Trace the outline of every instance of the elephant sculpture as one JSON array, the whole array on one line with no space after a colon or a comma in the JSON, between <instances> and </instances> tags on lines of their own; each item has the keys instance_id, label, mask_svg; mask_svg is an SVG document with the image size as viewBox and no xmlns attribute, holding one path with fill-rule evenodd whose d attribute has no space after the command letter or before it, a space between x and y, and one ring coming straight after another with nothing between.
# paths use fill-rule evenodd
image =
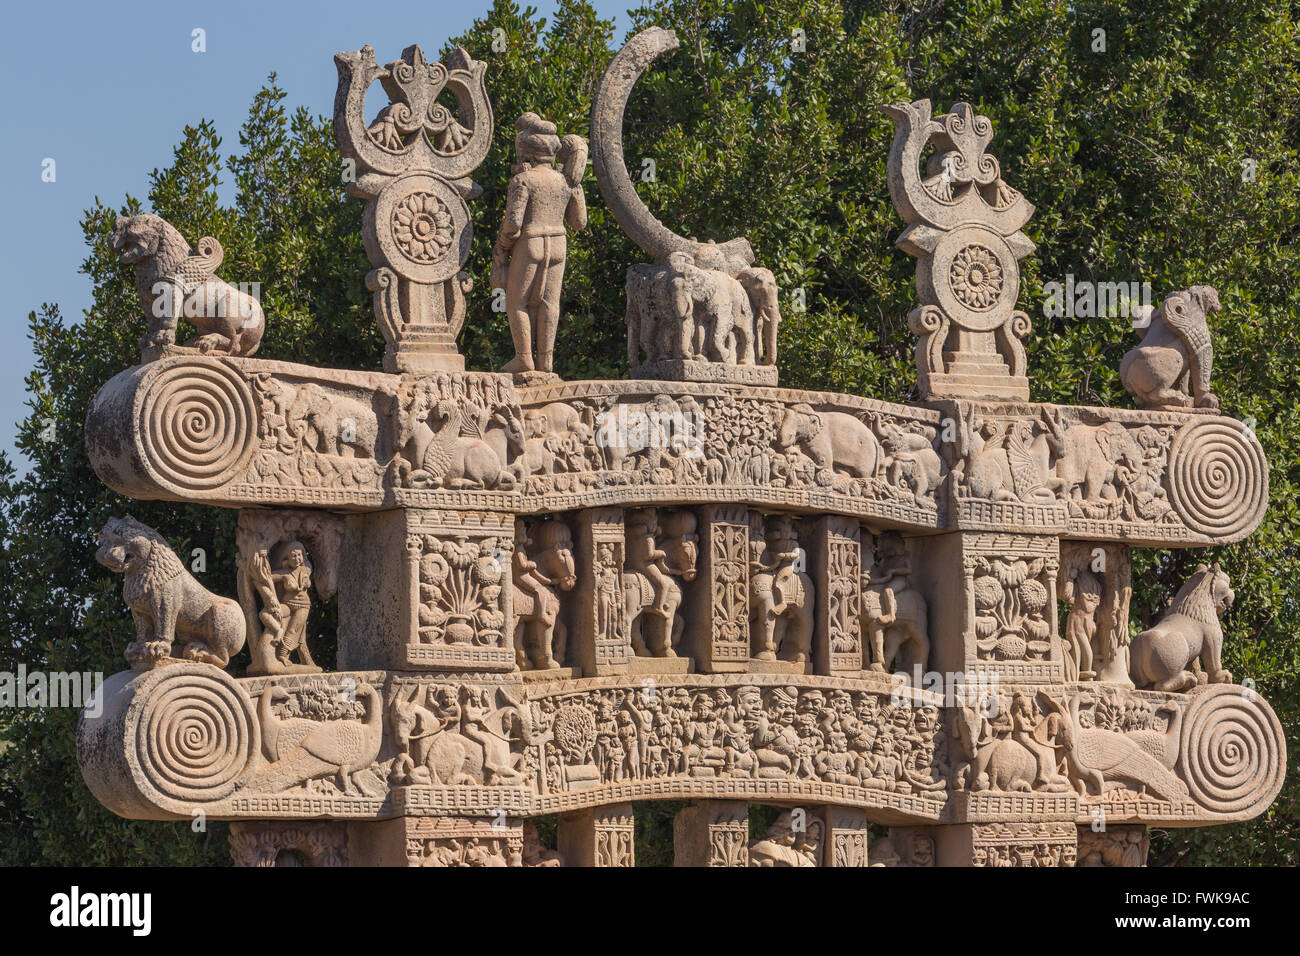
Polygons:
<instances>
[{"instance_id":1,"label":"elephant sculpture","mask_svg":"<svg viewBox=\"0 0 1300 956\"><path fill-rule=\"evenodd\" d=\"M302 437L306 446L320 453L348 458L373 458L378 437L378 420L373 410L355 399L329 392L315 383L308 383L297 390L287 415L291 428Z\"/></svg>"},{"instance_id":2,"label":"elephant sculpture","mask_svg":"<svg viewBox=\"0 0 1300 956\"><path fill-rule=\"evenodd\" d=\"M817 412L808 404L800 403L787 408L781 421L777 438L778 447L784 452L798 451L810 458L819 471L828 470L870 480L876 476L883 459L882 446L870 426L850 414L842 412Z\"/></svg>"},{"instance_id":3,"label":"elephant sculpture","mask_svg":"<svg viewBox=\"0 0 1300 956\"><path fill-rule=\"evenodd\" d=\"M1060 482L1060 492L1067 497L1092 501L1118 497L1116 483L1122 467L1130 473L1140 473L1144 465L1144 451L1131 431L1119 422L1108 422L1098 426L1074 425L1065 430L1061 450L1056 463L1056 475Z\"/></svg>"},{"instance_id":4,"label":"elephant sculpture","mask_svg":"<svg viewBox=\"0 0 1300 956\"><path fill-rule=\"evenodd\" d=\"M629 363L638 365L643 350L646 361L683 360L748 365L756 364L754 308L745 284L737 277L743 267L738 263L730 263L719 245L701 242L693 252L679 251L670 254L666 265L637 264L630 268L626 284ZM764 303L769 313L773 303ZM746 273L752 285L759 285Z\"/></svg>"}]
</instances>

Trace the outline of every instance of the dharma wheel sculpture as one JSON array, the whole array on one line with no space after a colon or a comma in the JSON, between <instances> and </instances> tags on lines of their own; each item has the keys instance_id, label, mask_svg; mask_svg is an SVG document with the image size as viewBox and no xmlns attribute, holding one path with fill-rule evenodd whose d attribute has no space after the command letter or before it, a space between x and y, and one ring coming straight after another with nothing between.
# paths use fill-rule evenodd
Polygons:
<instances>
[{"instance_id":1,"label":"dharma wheel sculpture","mask_svg":"<svg viewBox=\"0 0 1300 956\"><path fill-rule=\"evenodd\" d=\"M590 150L604 202L648 257L626 274L630 381L561 381L549 364L568 234L586 226L585 143L530 112L516 124L516 165L492 271L507 293L517 355L505 372L466 370L454 340L465 316L473 176L494 131L482 65L458 49L443 66L412 47L383 67L369 48L337 55L336 140L357 171L375 312L388 346L382 373L324 369L253 357L266 320L221 279L215 239L191 245L156 215L119 220L113 244L136 269L148 323L140 364L115 376L96 394L85 429L90 459L103 482L125 495L238 508L238 599L208 593L157 532L126 516L105 526L97 559L119 574L138 633L96 716L83 715L77 742L82 774L98 800L126 818L230 820L237 862L336 865L632 865L635 801L687 800L674 825L679 865L1058 865L1143 862L1147 829L1248 820L1272 802L1284 777L1284 736L1270 705L1223 670L1220 618L1234 594L1218 565L1200 565L1154 628L1129 636L1130 549L1213 546L1242 540L1258 525L1267 502L1267 463L1253 432L1217 410L1207 316L1221 305L1208 286L1169 294L1122 367L1135 409L1031 404L1024 347L1031 321L1016 305L1020 260L1034 250L1022 230L1034 211L988 151L993 127L964 102L937 116L927 100L884 107L897 127L888 162L889 190L906 226L898 244L916 258L918 405L777 386L778 285L742 236L720 243L680 238L638 199L622 160L622 114L632 84L677 38L657 27L636 35L614 59L594 100ZM338 672L322 672L305 640L311 602L338 596ZM242 311L177 346L175 321L195 298ZM784 807L768 834L749 836L749 803ZM559 850L543 848L529 818L559 813ZM364 91L377 78L390 101L367 124ZM239 679L224 669L246 644L252 663Z\"/></svg>"}]
</instances>

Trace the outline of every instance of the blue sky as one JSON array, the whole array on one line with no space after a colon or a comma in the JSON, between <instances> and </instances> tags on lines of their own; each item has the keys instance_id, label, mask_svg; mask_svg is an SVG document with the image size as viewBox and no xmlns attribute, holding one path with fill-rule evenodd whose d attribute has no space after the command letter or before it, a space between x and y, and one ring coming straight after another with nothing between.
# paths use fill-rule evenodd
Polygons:
<instances>
[{"instance_id":1,"label":"blue sky","mask_svg":"<svg viewBox=\"0 0 1300 956\"><path fill-rule=\"evenodd\" d=\"M92 300L89 280L78 271L86 252L78 221L96 196L115 206L129 193L145 199L149 171L168 164L184 125L213 119L227 151L238 146L238 131L253 95L273 70L291 108L304 104L315 114L331 114L337 75L332 54L371 44L380 63L395 59L411 42L435 52L447 38L463 32L490 8L488 0L360 3L335 0L196 3L141 0L121 5L76 1L11 4L6 10L0 80L17 100L6 111L6 149L0 151L0 175L9 186L10 225L0 233L0 261L10 309L0 330L0 447L14 456L15 423L26 416L24 378L33 364L25 317L44 302L58 303L66 319L79 321ZM615 18L620 39L628 26L628 0L593 0L602 16ZM205 30L205 53L192 51L194 29ZM545 17L554 13L554 0L532 0ZM41 180L46 159L54 160L54 183ZM223 199L230 200L229 184L223 184Z\"/></svg>"}]
</instances>

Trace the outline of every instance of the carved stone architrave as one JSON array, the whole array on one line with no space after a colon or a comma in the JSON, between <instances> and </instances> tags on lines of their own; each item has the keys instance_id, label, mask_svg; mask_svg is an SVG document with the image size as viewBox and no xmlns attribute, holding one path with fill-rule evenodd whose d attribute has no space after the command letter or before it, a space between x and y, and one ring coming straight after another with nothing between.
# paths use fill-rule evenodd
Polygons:
<instances>
[{"instance_id":1,"label":"carved stone architrave","mask_svg":"<svg viewBox=\"0 0 1300 956\"><path fill-rule=\"evenodd\" d=\"M231 823L229 843L232 861L236 867L277 867L282 866L343 867L348 865L348 835L345 823L330 821L291 821L257 822L249 821Z\"/></svg>"},{"instance_id":2,"label":"carved stone architrave","mask_svg":"<svg viewBox=\"0 0 1300 956\"><path fill-rule=\"evenodd\" d=\"M568 866L597 867L635 867L635 829L632 803L622 803L593 808L561 816L558 824L557 841L559 851Z\"/></svg>"},{"instance_id":3,"label":"carved stone architrave","mask_svg":"<svg viewBox=\"0 0 1300 956\"><path fill-rule=\"evenodd\" d=\"M700 509L699 535L700 539L699 576L694 584L695 606L694 620L688 620L687 627L693 629L696 667L701 671L715 673L747 670L750 659L749 620L749 522L747 508L727 505L710 505Z\"/></svg>"},{"instance_id":4,"label":"carved stone architrave","mask_svg":"<svg viewBox=\"0 0 1300 956\"><path fill-rule=\"evenodd\" d=\"M746 867L748 863L748 805L741 801L704 800L689 804L678 813L674 820L674 867Z\"/></svg>"},{"instance_id":5,"label":"carved stone architrave","mask_svg":"<svg viewBox=\"0 0 1300 956\"><path fill-rule=\"evenodd\" d=\"M822 865L828 867L868 867L868 851L869 833L868 822L865 812L857 809L829 805L823 808L825 827L823 857Z\"/></svg>"},{"instance_id":6,"label":"carved stone architrave","mask_svg":"<svg viewBox=\"0 0 1300 956\"><path fill-rule=\"evenodd\" d=\"M635 802L690 801L674 821L677 864L720 866L1141 865L1150 827L1234 823L1261 815L1284 786L1288 737L1270 705L1224 669L1223 614L1236 598L1226 571L1208 560L1189 577L1158 621L1129 639L1130 548L1222 546L1242 541L1260 524L1269 499L1267 453L1248 424L1216 412L1208 323L1218 297L1208 286L1173 294L1119 372L1138 409L1029 403L1023 343L1030 320L1015 307L1031 205L1004 181L988 146L993 127L965 103L936 118L925 100L886 108L897 124L888 170L891 195L907 225L898 243L916 259L919 405L776 387L777 286L742 237L718 245L673 234L639 201L622 159L622 110L634 81L677 37L650 27L615 56L593 104L593 163L610 211L651 260L628 271L629 367L655 379L515 384L507 374L465 371L454 341L465 313L473 171L485 158L493 128L481 64L460 49L430 65L416 46L382 67L369 48L340 55L335 130L363 215L375 310L388 346L383 373L323 368L253 357L261 325L210 331L188 351L177 349L168 313L143 344L148 363L118 372L94 397L84 426L88 459L106 485L129 498L239 508L239 601L206 590L160 531L116 516L102 530L96 559L122 579L136 634L129 670L109 676L77 725L77 758L87 788L110 811L134 820L231 820L235 860L253 865L562 866L529 820L558 815L561 849L578 865L632 865ZM221 247L206 237L192 251L179 233L147 214L116 224L112 245L151 297L155 277L191 302L239 291L212 282ZM310 591L338 598L337 671L317 674L304 644ZM749 839L747 804L784 808L765 836ZM363 97L378 79L390 103L368 124ZM226 672L248 638L255 656L244 677ZM866 819L892 829L869 847ZM565 180L577 187L583 162L575 157Z\"/></svg>"},{"instance_id":7,"label":"carved stone architrave","mask_svg":"<svg viewBox=\"0 0 1300 956\"><path fill-rule=\"evenodd\" d=\"M594 508L580 512L578 518L576 614L578 633L586 636L575 649L575 662L585 676L601 676L626 673L631 652L630 638L625 613L623 571L626 553L624 520L622 510L615 508Z\"/></svg>"},{"instance_id":8,"label":"carved stone architrave","mask_svg":"<svg viewBox=\"0 0 1300 956\"><path fill-rule=\"evenodd\" d=\"M1024 821L954 825L932 828L936 841L936 863L941 866L1007 867L1051 867L1074 866L1076 862L1078 834L1073 822L1032 822Z\"/></svg>"},{"instance_id":9,"label":"carved stone architrave","mask_svg":"<svg viewBox=\"0 0 1300 956\"><path fill-rule=\"evenodd\" d=\"M507 671L517 666L513 641L514 620L510 569L514 545L515 515L495 512L407 509L349 518L344 552L350 557L340 581L340 628L355 636L339 651L340 665L370 668Z\"/></svg>"},{"instance_id":10,"label":"carved stone architrave","mask_svg":"<svg viewBox=\"0 0 1300 956\"><path fill-rule=\"evenodd\" d=\"M826 516L813 523L813 536L808 549L809 564L816 587L816 608L813 655L816 672L820 674L849 675L861 672L864 666L861 624L862 527L859 521L838 516Z\"/></svg>"}]
</instances>

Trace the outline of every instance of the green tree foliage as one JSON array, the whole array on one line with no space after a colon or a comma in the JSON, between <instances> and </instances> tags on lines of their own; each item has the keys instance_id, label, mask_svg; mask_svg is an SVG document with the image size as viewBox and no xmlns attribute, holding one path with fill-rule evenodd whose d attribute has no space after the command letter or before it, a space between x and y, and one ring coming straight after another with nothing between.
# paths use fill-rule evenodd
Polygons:
<instances>
[{"instance_id":1,"label":"green tree foliage","mask_svg":"<svg viewBox=\"0 0 1300 956\"><path fill-rule=\"evenodd\" d=\"M878 105L929 96L938 111L964 98L994 121L1004 174L1039 207L1026 231L1039 247L1023 264L1021 305L1036 318L1028 349L1034 400L1128 406L1116 370L1136 336L1123 319L1044 318L1045 281L1150 281L1156 298L1195 283L1215 284L1225 307L1215 318L1215 386L1228 413L1253 420L1272 467L1270 513L1248 541L1214 552L1233 578L1238 600L1225 619L1228 667L1271 700L1289 731L1289 763L1298 763L1300 610L1288 584L1300 579L1297 502L1300 479L1300 417L1294 384L1300 347L1300 260L1294 248L1300 208L1298 29L1290 5L1278 0L663 0L632 13L634 29L654 23L676 29L682 47L658 61L633 93L624 140L630 170L654 160L655 179L638 187L655 214L682 234L721 240L745 234L782 286L781 373L784 384L914 401L915 381L906 315L916 304L911 259L892 245L902 226L889 201L883 172L892 129ZM108 378L137 361L136 340L143 328L130 274L106 244L114 215L151 208L192 238L214 234L226 248L225 276L260 283L269 326L260 356L337 367L378 368L383 347L371 316L358 201L346 198L328 119L285 111L274 78L255 98L235 152L225 157L211 123L186 128L169 167L153 174L146 204L129 197L116 209L97 200L83 220L95 304L79 323L66 321L52 304L29 316L37 363L28 379L31 406L18 443L32 465L24 476L0 459L0 616L10 637L0 668L117 671L132 629L115 580L92 561L95 531L109 515L129 512L164 531L181 554L206 550L206 586L233 594L234 514L217 509L124 500L94 478L80 433L91 396ZM586 133L590 100L617 41L611 25L580 0L563 0L552 24L506 0L500 0L465 36L450 39L486 62L497 127L492 153L475 175L485 192L472 206L476 230L470 266L476 283L461 344L470 368L496 368L512 354L506 318L489 307L489 253L504 205L516 116L533 108L568 132ZM72 749L76 716L63 710L0 711L0 859L13 863L213 863L225 859L223 829L122 821L98 806L81 781ZM590 228L571 242L556 363L569 378L625 376L623 273L643 256L617 228L589 175ZM1152 860L1180 864L1297 863L1296 784L1289 782L1271 811L1244 825L1158 834ZM1204 552L1134 552L1134 626L1149 624ZM637 821L643 861L670 859L670 818L656 807ZM327 663L333 658L334 609L314 610L311 639ZM217 183L229 176L238 190L231 206L218 201ZM505 50L493 50L494 27L505 31Z\"/></svg>"}]
</instances>

